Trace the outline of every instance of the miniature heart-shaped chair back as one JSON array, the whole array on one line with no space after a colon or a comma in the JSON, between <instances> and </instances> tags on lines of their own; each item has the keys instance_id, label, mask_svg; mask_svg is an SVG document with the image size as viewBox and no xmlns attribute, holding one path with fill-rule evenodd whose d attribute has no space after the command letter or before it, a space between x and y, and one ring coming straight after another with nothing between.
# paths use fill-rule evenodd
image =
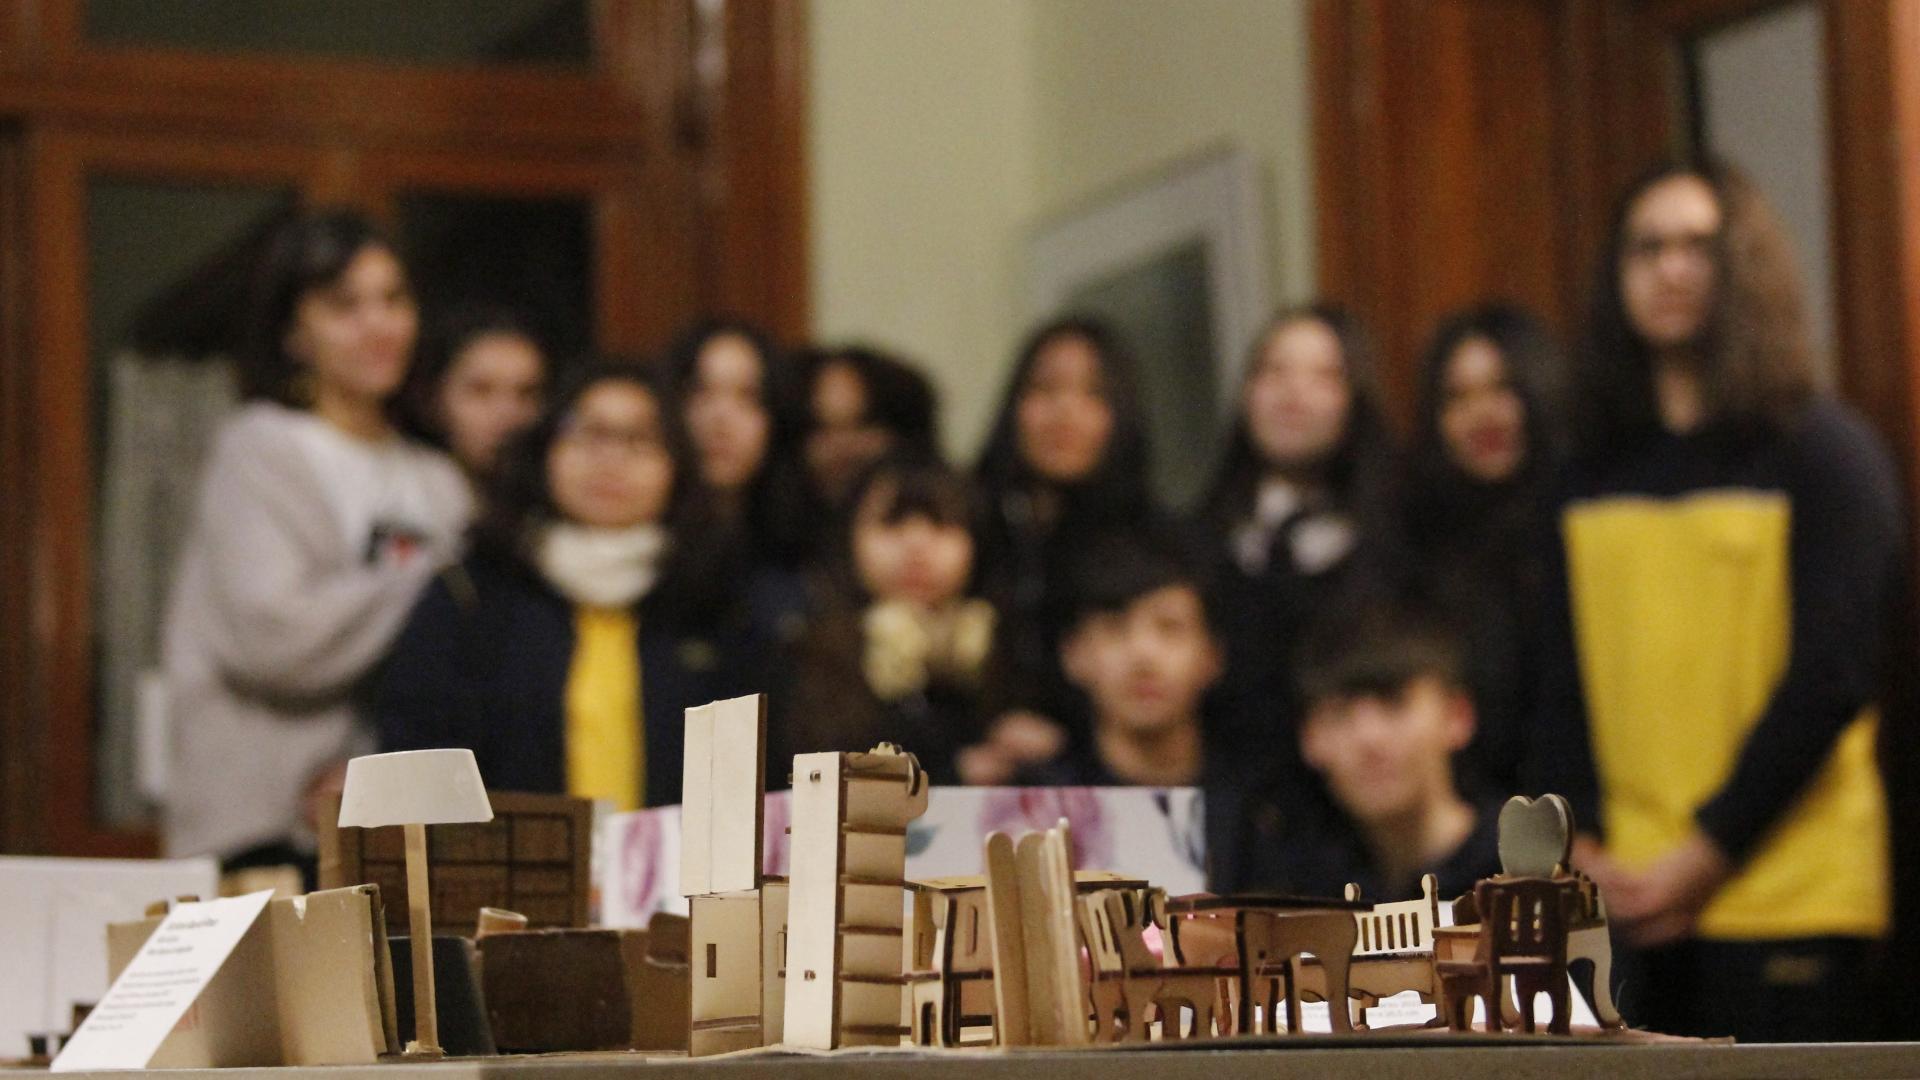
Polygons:
<instances>
[{"instance_id":1,"label":"miniature heart-shaped chair back","mask_svg":"<svg viewBox=\"0 0 1920 1080\"><path fill-rule=\"evenodd\" d=\"M1537 799L1515 796L1504 805L1498 818L1498 848L1504 874L1513 877L1549 877L1569 860L1574 822L1570 807L1564 798L1556 794L1546 794Z\"/></svg>"}]
</instances>

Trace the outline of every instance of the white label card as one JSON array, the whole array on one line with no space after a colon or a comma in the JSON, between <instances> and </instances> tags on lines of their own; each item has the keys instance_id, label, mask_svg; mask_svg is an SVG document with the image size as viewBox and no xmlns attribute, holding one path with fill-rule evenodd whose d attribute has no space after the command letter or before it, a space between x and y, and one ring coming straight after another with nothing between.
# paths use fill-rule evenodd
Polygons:
<instances>
[{"instance_id":1,"label":"white label card","mask_svg":"<svg viewBox=\"0 0 1920 1080\"><path fill-rule=\"evenodd\" d=\"M54 1072L144 1068L271 900L272 890L264 890L247 896L175 905L50 1066Z\"/></svg>"}]
</instances>

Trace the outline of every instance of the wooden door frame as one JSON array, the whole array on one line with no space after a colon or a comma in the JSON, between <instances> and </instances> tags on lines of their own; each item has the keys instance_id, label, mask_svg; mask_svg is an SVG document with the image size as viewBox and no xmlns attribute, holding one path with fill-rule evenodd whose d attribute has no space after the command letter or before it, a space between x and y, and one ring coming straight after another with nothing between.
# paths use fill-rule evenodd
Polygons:
<instances>
[{"instance_id":1,"label":"wooden door frame","mask_svg":"<svg viewBox=\"0 0 1920 1080\"><path fill-rule=\"evenodd\" d=\"M152 855L155 841L147 832L104 829L96 824L94 606L96 456L89 422L76 422L34 424L24 502L30 523L25 550L25 578L31 583L28 690L20 707L44 733L31 782L43 817L32 831L51 851L88 856ZM94 389L85 261L75 254L75 240L86 238L88 178L116 174L182 182L283 185L311 199L310 179L326 175L319 150L260 143L184 143L147 137L51 129L33 132L27 138L28 274L32 284L28 354L35 359L19 400L29 411L13 417L91 417Z\"/></svg>"},{"instance_id":2,"label":"wooden door frame","mask_svg":"<svg viewBox=\"0 0 1920 1080\"><path fill-rule=\"evenodd\" d=\"M32 663L32 641L24 615L29 609L32 576L29 571L32 514L21 511L21 501L9 498L9 511L0 514L0 851L42 850L47 846L41 809L44 726L34 723L30 701L41 693ZM0 496L8 497L27 491L30 424L26 410L9 406L26 400L30 375L24 362L9 362L29 354L28 227L26 147L15 131L0 131Z\"/></svg>"},{"instance_id":3,"label":"wooden door frame","mask_svg":"<svg viewBox=\"0 0 1920 1080\"><path fill-rule=\"evenodd\" d=\"M591 268L596 347L617 355L645 355L678 331L683 312L691 309L697 289L694 258L666 200L648 196L676 183L674 176L647 160L611 161L604 158L494 155L479 160L467 153L437 149L376 150L365 154L357 172L374 214L390 222L395 218L394 196L404 193L484 194L503 197L562 197L588 200L596 224Z\"/></svg>"},{"instance_id":4,"label":"wooden door frame","mask_svg":"<svg viewBox=\"0 0 1920 1080\"><path fill-rule=\"evenodd\" d=\"M1910 517L1920 505L1920 97L1920 1L1889 0L1884 4L1829 4L1827 14L1830 151L1835 213L1832 225L1838 324L1840 390L1864 411L1894 446L1904 469ZM1920 568L1920 528L1914 534L1915 565Z\"/></svg>"}]
</instances>

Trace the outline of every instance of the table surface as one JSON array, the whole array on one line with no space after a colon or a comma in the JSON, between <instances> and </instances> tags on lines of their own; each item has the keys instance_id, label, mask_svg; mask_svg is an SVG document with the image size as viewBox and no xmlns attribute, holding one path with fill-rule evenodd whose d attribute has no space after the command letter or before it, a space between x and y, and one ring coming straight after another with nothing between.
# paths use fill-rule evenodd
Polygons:
<instances>
[{"instance_id":1,"label":"table surface","mask_svg":"<svg viewBox=\"0 0 1920 1080\"><path fill-rule=\"evenodd\" d=\"M1829 1077L1862 1080L1920 1077L1920 1043L1789 1045L1738 1045L1682 1041L1648 1042L1627 1038L1552 1039L1544 1036L1467 1037L1416 1033L1404 1035L1316 1036L1133 1048L1036 1051L877 1051L820 1055L753 1052L703 1060L634 1054L573 1054L328 1067L165 1071L168 1080L534 1080L668 1080L682 1076L718 1080L847 1076L870 1080L1219 1080L1236 1077L1392 1080L1578 1080L1585 1077L1623 1077L1632 1080L1796 1080ZM11 1080L28 1075L0 1069ZM117 1074L79 1074L104 1080Z\"/></svg>"}]
</instances>

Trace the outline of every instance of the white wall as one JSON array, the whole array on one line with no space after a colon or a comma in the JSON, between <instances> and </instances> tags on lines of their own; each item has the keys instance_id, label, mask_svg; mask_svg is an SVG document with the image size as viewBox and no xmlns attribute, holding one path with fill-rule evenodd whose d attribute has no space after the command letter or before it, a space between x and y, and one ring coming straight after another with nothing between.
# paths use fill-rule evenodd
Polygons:
<instances>
[{"instance_id":1,"label":"white wall","mask_svg":"<svg viewBox=\"0 0 1920 1080\"><path fill-rule=\"evenodd\" d=\"M824 342L860 338L900 350L926 364L942 392L949 446L971 448L989 418L997 369L1020 331L1020 244L1032 187L1030 154L1032 100L1028 5L1020 0L815 0L811 13L810 146L812 307L815 333Z\"/></svg>"},{"instance_id":2,"label":"white wall","mask_svg":"<svg viewBox=\"0 0 1920 1080\"><path fill-rule=\"evenodd\" d=\"M1194 154L1232 143L1255 155L1267 187L1276 299L1305 299L1313 289L1312 185L1305 0L812 0L811 17L810 179L814 331L823 340L861 338L901 350L925 363L943 392L948 447L970 458L996 406L1011 352L1034 317L1024 299L1026 242L1035 223L1146 179Z\"/></svg>"},{"instance_id":3,"label":"white wall","mask_svg":"<svg viewBox=\"0 0 1920 1080\"><path fill-rule=\"evenodd\" d=\"M1036 83L1035 122L1035 210L1044 217L1072 210L1186 159L1223 145L1234 145L1253 156L1262 174L1268 223L1264 243L1272 252L1272 281L1279 297L1304 300L1313 293L1312 174L1306 0L1045 0L1034 5Z\"/></svg>"}]
</instances>

